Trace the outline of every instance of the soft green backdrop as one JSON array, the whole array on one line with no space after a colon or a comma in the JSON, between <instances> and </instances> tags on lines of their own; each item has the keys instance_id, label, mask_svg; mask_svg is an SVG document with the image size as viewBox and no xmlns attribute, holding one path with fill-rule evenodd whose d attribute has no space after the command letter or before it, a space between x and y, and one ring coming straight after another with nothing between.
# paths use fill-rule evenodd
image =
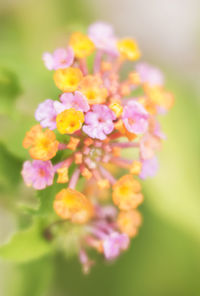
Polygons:
<instances>
[{"instance_id":1,"label":"soft green backdrop","mask_svg":"<svg viewBox=\"0 0 200 296\"><path fill-rule=\"evenodd\" d=\"M200 159L199 154L200 142L199 131L200 115L199 98L191 84L173 73L168 65L165 72L167 79L167 87L175 94L176 104L167 116L162 119L163 128L167 136L167 140L160 155L160 170L158 176L153 180L144 182L145 201L141 208L144 220L139 236L133 241L130 250L125 253L113 264L109 265L99 260L89 276L83 276L77 259L65 259L62 254L49 255L48 246L43 242L37 242L37 221L32 227L27 236L22 233L19 238L15 238L15 245L7 256L5 250L1 251L3 257L13 259L15 263L2 259L0 263L0 296L63 296L67 295L76 296L92 295L129 296L166 296L200 296L200 192L199 171ZM48 97L55 97L58 92L52 82L52 74L45 69L41 60L42 53L47 50L51 51L58 45L64 45L69 32L80 27L84 29L90 23L98 18L84 1L77 0L9 1L4 0L0 5L0 34L1 38L0 55L0 121L1 125L0 142L0 236L1 243L5 243L18 228L24 228L31 223L29 217L23 214L24 210L34 205L36 199L32 190L26 189L21 180L20 172L22 163L28 156L27 152L22 148L21 143L25 133L34 122L34 111L38 103ZM17 252L19 244L24 239L24 248ZM35 238L35 245L30 245L29 239ZM34 248L40 244L39 251L33 252ZM31 258L31 262L25 262ZM20 263L15 261L25 261Z\"/></svg>"}]
</instances>

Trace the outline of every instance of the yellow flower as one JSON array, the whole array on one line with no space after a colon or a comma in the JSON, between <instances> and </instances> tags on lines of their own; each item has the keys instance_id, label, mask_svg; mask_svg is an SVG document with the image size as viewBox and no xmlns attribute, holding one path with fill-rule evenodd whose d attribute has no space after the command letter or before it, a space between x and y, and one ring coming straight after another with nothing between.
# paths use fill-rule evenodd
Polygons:
<instances>
[{"instance_id":1,"label":"yellow flower","mask_svg":"<svg viewBox=\"0 0 200 296\"><path fill-rule=\"evenodd\" d=\"M143 200L143 196L140 191L141 191L141 187L140 183L136 180L134 179L132 175L126 175L122 177L113 185L113 195L112 193L113 202L122 210L129 210L137 207Z\"/></svg>"},{"instance_id":2,"label":"yellow flower","mask_svg":"<svg viewBox=\"0 0 200 296\"><path fill-rule=\"evenodd\" d=\"M66 189L62 189L56 196L54 203L54 209L57 214L58 215L62 218L64 219L68 219L75 223L86 223L93 215L93 206L90 201L90 200L86 198L83 194L73 189L68 188Z\"/></svg>"},{"instance_id":3,"label":"yellow flower","mask_svg":"<svg viewBox=\"0 0 200 296\"><path fill-rule=\"evenodd\" d=\"M118 102L112 102L109 106L109 107L115 114L117 118L120 117L123 111L123 109L122 105Z\"/></svg>"},{"instance_id":4,"label":"yellow flower","mask_svg":"<svg viewBox=\"0 0 200 296\"><path fill-rule=\"evenodd\" d=\"M141 171L142 167L142 165L140 161L134 160L132 164L131 165L130 169L130 173L135 175L139 175Z\"/></svg>"},{"instance_id":5,"label":"yellow flower","mask_svg":"<svg viewBox=\"0 0 200 296\"><path fill-rule=\"evenodd\" d=\"M57 126L58 131L62 134L72 134L77 131L81 128L84 121L84 116L83 112L77 110L73 108L72 108L65 110L59 114L58 114L56 118Z\"/></svg>"},{"instance_id":6,"label":"yellow flower","mask_svg":"<svg viewBox=\"0 0 200 296\"><path fill-rule=\"evenodd\" d=\"M63 69L59 69L55 71L54 76L54 80L57 87L64 92L72 92L76 90L83 76L82 72L77 68L67 67L69 68Z\"/></svg>"},{"instance_id":7,"label":"yellow flower","mask_svg":"<svg viewBox=\"0 0 200 296\"><path fill-rule=\"evenodd\" d=\"M122 233L126 233L129 237L133 237L137 235L139 226L140 226L142 222L142 218L140 212L136 210L133 210L129 211L120 211L117 218L117 222L119 229Z\"/></svg>"},{"instance_id":8,"label":"yellow flower","mask_svg":"<svg viewBox=\"0 0 200 296\"><path fill-rule=\"evenodd\" d=\"M23 142L23 147L27 149L30 148L29 152L31 157L34 159L46 161L52 158L56 155L58 148L59 143L56 139L54 132L48 129L46 129L43 133L41 125L36 125L31 128L31 130L27 132Z\"/></svg>"},{"instance_id":9,"label":"yellow flower","mask_svg":"<svg viewBox=\"0 0 200 296\"><path fill-rule=\"evenodd\" d=\"M126 39L119 40L117 44L119 52L120 52L123 58L133 61L138 60L140 57L141 56L140 51L137 44L135 40L128 38L124 38Z\"/></svg>"},{"instance_id":10,"label":"yellow flower","mask_svg":"<svg viewBox=\"0 0 200 296\"><path fill-rule=\"evenodd\" d=\"M98 76L86 75L82 80L79 86L79 90L87 97L89 105L90 104L99 104L104 103L108 95L108 91L107 90L104 86L102 81L100 77Z\"/></svg>"},{"instance_id":11,"label":"yellow flower","mask_svg":"<svg viewBox=\"0 0 200 296\"><path fill-rule=\"evenodd\" d=\"M78 58L84 58L88 56L93 52L95 48L94 44L87 35L83 34L80 32L76 32L72 34L69 41L69 45L73 48L75 55Z\"/></svg>"},{"instance_id":12,"label":"yellow flower","mask_svg":"<svg viewBox=\"0 0 200 296\"><path fill-rule=\"evenodd\" d=\"M57 170L58 176L57 183L67 183L69 179L68 174L68 167L64 167L66 166L62 167L58 169Z\"/></svg>"}]
</instances>

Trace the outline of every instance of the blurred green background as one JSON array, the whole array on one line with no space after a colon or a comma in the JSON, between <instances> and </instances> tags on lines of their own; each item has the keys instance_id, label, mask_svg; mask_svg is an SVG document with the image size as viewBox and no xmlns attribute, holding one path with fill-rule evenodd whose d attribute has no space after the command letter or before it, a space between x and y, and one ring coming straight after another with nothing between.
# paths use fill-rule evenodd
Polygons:
<instances>
[{"instance_id":1,"label":"blurred green background","mask_svg":"<svg viewBox=\"0 0 200 296\"><path fill-rule=\"evenodd\" d=\"M53 98L59 93L52 82L52 73L46 70L41 59L42 53L66 44L68 33L77 28L85 29L91 22L101 19L113 23L118 34L136 37L144 54L145 60L161 67L166 75L167 88L175 94L176 102L174 107L162 121L164 131L167 135L167 139L160 154L160 169L157 177L152 180L143 182L145 201L141 208L144 222L138 237L134 239L129 250L114 263L109 265L99 260L88 276L83 276L77 258L66 259L62 254L43 256L30 262L14 263L3 260L0 261L0 296L82 296L86 295L135 296L170 296L200 296L200 290L200 172L200 139L199 135L200 113L200 89L199 85L200 71L200 26L199 18L200 4L198 0L148 0L127 0L121 1L101 0L0 0L0 120L1 125L0 144L0 243L6 242L17 229L26 227L30 222L22 209L33 206L35 202L34 192L24 186L20 174L22 162L29 157L21 144L25 133L34 122L34 111L38 103L46 98ZM29 248L28 241L21 253L22 258Z\"/></svg>"}]
</instances>

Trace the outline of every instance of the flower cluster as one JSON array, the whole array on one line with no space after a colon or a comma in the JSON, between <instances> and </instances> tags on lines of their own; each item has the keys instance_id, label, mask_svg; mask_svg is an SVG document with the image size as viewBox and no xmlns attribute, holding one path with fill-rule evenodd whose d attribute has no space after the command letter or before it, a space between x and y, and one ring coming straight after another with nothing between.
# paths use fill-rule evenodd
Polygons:
<instances>
[{"instance_id":1,"label":"flower cluster","mask_svg":"<svg viewBox=\"0 0 200 296\"><path fill-rule=\"evenodd\" d=\"M39 105L35 113L35 118L39 122L28 131L23 142L24 148L28 149L33 161L26 161L23 166L22 175L27 186L40 190L57 182L67 185L55 197L53 205L54 211L61 219L69 221L73 224L79 224L84 230L84 235L80 240L79 252L84 271L88 271L92 263L87 254L88 249L93 248L104 255L107 260L112 260L128 247L130 239L136 235L141 222L141 216L137 209L143 200L141 185L139 180L154 176L158 167L156 152L160 149L162 141L165 137L157 120L158 115L165 114L173 104L173 95L164 89L164 79L162 73L157 69L145 63L138 62L141 55L137 42L130 38L117 39L111 26L105 23L98 22L90 25L87 35L77 31L71 35L67 47L56 49L53 54L45 53L43 57L46 68L54 71L53 76L55 84L60 91L60 96L56 100L47 99ZM85 180L85 189L78 191L78 181L82 176ZM126 62L132 62L132 70L126 74ZM133 160L125 157L128 150L133 152ZM62 155L62 160L58 162L58 154Z\"/></svg>"}]
</instances>

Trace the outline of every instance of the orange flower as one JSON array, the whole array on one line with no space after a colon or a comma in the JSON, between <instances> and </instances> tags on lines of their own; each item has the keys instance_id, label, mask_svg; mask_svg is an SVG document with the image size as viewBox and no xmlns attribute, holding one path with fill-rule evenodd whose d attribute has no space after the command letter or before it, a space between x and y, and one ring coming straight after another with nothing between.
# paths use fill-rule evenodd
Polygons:
<instances>
[{"instance_id":1,"label":"orange flower","mask_svg":"<svg viewBox=\"0 0 200 296\"><path fill-rule=\"evenodd\" d=\"M43 133L42 128L40 125L35 125L27 132L23 142L23 147L27 149L30 148L29 152L31 157L34 159L42 160L45 161L49 160L55 156L57 152L59 143L56 139L54 132L48 129L46 129Z\"/></svg>"},{"instance_id":2,"label":"orange flower","mask_svg":"<svg viewBox=\"0 0 200 296\"><path fill-rule=\"evenodd\" d=\"M168 110L173 106L174 102L174 97L170 92L166 92L161 86L151 86L147 84L144 85L144 90L147 95L149 99L152 104L157 105L167 110Z\"/></svg>"},{"instance_id":3,"label":"orange flower","mask_svg":"<svg viewBox=\"0 0 200 296\"><path fill-rule=\"evenodd\" d=\"M57 214L58 215L62 218L64 219L68 219L75 223L86 223L93 215L93 207L90 201L81 193L73 189L69 188L65 189L62 189L56 196L56 198L54 202L54 209Z\"/></svg>"},{"instance_id":4,"label":"orange flower","mask_svg":"<svg viewBox=\"0 0 200 296\"><path fill-rule=\"evenodd\" d=\"M79 90L87 97L89 105L90 104L99 104L104 103L108 95L108 91L107 90L103 85L103 83L100 77L98 76L86 75L82 80L79 86Z\"/></svg>"},{"instance_id":5,"label":"orange flower","mask_svg":"<svg viewBox=\"0 0 200 296\"><path fill-rule=\"evenodd\" d=\"M129 211L120 211L118 215L117 222L118 226L120 231L127 234L129 237L133 237L137 235L139 226L140 226L142 222L142 218L140 212L136 210L133 210Z\"/></svg>"},{"instance_id":6,"label":"orange flower","mask_svg":"<svg viewBox=\"0 0 200 296\"><path fill-rule=\"evenodd\" d=\"M134 179L132 175L126 175L122 177L113 185L113 195L112 193L113 202L122 210L129 210L135 208L140 204L141 204L143 200L143 196L140 191L141 191L141 187L140 183L136 180Z\"/></svg>"}]
</instances>

